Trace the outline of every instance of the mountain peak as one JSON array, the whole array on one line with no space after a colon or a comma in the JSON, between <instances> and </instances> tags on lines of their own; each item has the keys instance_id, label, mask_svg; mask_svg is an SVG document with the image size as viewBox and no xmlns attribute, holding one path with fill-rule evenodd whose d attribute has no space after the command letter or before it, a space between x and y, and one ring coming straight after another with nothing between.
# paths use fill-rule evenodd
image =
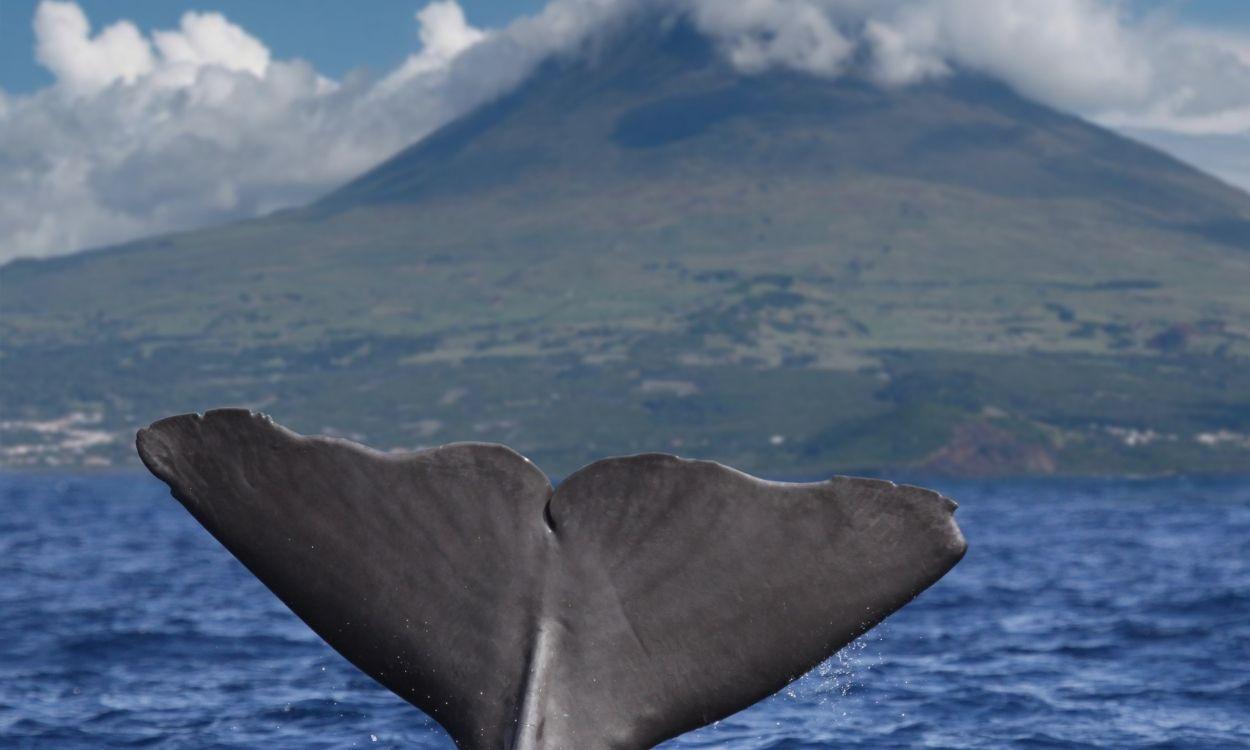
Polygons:
<instances>
[{"instance_id":1,"label":"mountain peak","mask_svg":"<svg viewBox=\"0 0 1250 750\"><path fill-rule=\"evenodd\" d=\"M557 193L624 190L626 185L669 179L679 182L695 179L811 180L833 184L847 174L874 173L988 192L1050 199L1100 197L1128 202L1179 221L1201 223L1214 205L1218 214L1246 204L1245 196L1152 149L1018 95L1007 84L965 72L901 88L879 85L856 64L836 77L779 69L745 73L735 68L684 14L661 3L632 14L622 14L574 51L550 58L512 91L453 122L318 202L312 210L319 215L366 205L398 205L540 189Z\"/></svg>"},{"instance_id":2,"label":"mountain peak","mask_svg":"<svg viewBox=\"0 0 1250 750\"><path fill-rule=\"evenodd\" d=\"M855 67L836 77L780 69L743 73L678 13L640 20L627 14L575 52L549 59L517 88L437 131L309 208L46 263L7 266L2 313L10 402L31 405L7 424L46 425L70 413L120 432L160 414L224 403L263 404L302 431L363 435L376 445L412 446L467 439L512 442L559 474L596 455L672 448L777 474L889 466L972 472L1100 471L1245 466L1246 387L1250 197L1136 142L1021 96L1001 82L963 72L905 87L880 87ZM1123 435L1161 434L1150 459ZM85 373L67 401L61 372Z\"/></svg>"}]
</instances>

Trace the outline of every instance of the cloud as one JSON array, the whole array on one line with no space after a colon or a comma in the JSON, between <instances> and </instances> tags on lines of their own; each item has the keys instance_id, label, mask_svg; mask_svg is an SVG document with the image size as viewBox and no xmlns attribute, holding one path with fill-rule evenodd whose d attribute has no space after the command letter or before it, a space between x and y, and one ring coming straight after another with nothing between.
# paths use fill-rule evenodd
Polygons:
<instances>
[{"instance_id":1,"label":"cloud","mask_svg":"<svg viewBox=\"0 0 1250 750\"><path fill-rule=\"evenodd\" d=\"M430 3L416 14L421 48L390 74L377 80L353 73L339 81L329 80L302 60L275 60L264 43L218 13L186 13L176 29L143 33L125 20L93 33L86 15L75 3L46 0L38 5L34 19L38 60L56 76L53 85L29 95L0 95L0 245L0 263L17 257L57 255L164 231L252 215L306 202L362 172L456 116L516 85L546 55L574 46L614 8L615 3L592 0L556 0L538 14L491 34L471 26L453 0Z\"/></svg>"},{"instance_id":2,"label":"cloud","mask_svg":"<svg viewBox=\"0 0 1250 750\"><path fill-rule=\"evenodd\" d=\"M431 3L418 12L415 16L420 28L419 35L422 47L419 52L408 57L403 64L382 82L383 89L393 90L414 78L446 67L465 50L487 38L487 33L468 24L462 9L454 0L440 0Z\"/></svg>"},{"instance_id":3,"label":"cloud","mask_svg":"<svg viewBox=\"0 0 1250 750\"><path fill-rule=\"evenodd\" d=\"M720 42L726 56L748 74L772 67L785 67L828 75L842 74L849 61L861 62L881 85L904 86L966 70L1005 81L1025 96L1110 126L1178 155L1250 191L1250 35L1185 25L1166 13L1134 14L1118 0L753 0L740 4L695 0L695 21ZM804 31L795 31L795 18L803 18Z\"/></svg>"},{"instance_id":4,"label":"cloud","mask_svg":"<svg viewBox=\"0 0 1250 750\"><path fill-rule=\"evenodd\" d=\"M1132 133L1250 188L1246 146L1250 143L1250 38L1230 32L1184 25L1165 15L1133 15L1117 0L649 0L552 0L541 12L491 32L473 27L454 0L434 1L415 12L420 48L393 71L375 79L357 73L332 81L301 60L275 59L264 43L217 12L184 14L177 28L144 32L125 20L94 32L78 4L43 0L33 17L37 58L56 78L51 86L28 95L0 95L0 259L60 254L164 231L252 215L308 201L365 170L444 123L513 87L544 57L578 48L605 26L641 7L687 13L736 66L749 73L780 67L831 77L865 67L882 85L903 86L966 69L1001 78L1028 96Z\"/></svg>"},{"instance_id":5,"label":"cloud","mask_svg":"<svg viewBox=\"0 0 1250 750\"><path fill-rule=\"evenodd\" d=\"M1014 0L936 0L903 6L885 18L872 20L870 41L878 41L873 50L877 71L887 82L902 83L949 70L951 66L984 73L1006 80L1030 97L1076 109L1102 106L1111 101L1129 103L1140 100L1149 90L1151 71L1146 57L1138 52L1136 37L1128 29L1119 6L1095 0L1053 0L1043 3ZM880 39L893 37L892 44L881 44Z\"/></svg>"},{"instance_id":6,"label":"cloud","mask_svg":"<svg viewBox=\"0 0 1250 750\"><path fill-rule=\"evenodd\" d=\"M182 17L179 31L156 31L152 36L165 68L170 71L181 71L188 76L177 81L178 85L190 85L194 80L194 73L202 68L215 67L230 71L249 73L259 78L264 78L270 62L270 54L265 45L218 13L204 13L188 12Z\"/></svg>"},{"instance_id":7,"label":"cloud","mask_svg":"<svg viewBox=\"0 0 1250 750\"><path fill-rule=\"evenodd\" d=\"M783 67L823 75L833 75L841 72L843 65L855 49L855 45L840 32L831 17L818 4L804 0L742 0L728 4L722 0L694 0L692 17L701 29L720 41L734 65L747 72L758 72L771 67Z\"/></svg>"},{"instance_id":8,"label":"cloud","mask_svg":"<svg viewBox=\"0 0 1250 750\"><path fill-rule=\"evenodd\" d=\"M36 54L38 61L51 71L65 88L81 93L94 92L119 80L128 83L150 72L155 64L151 46L133 24L123 21L108 27L92 39L89 23L81 8L72 2L44 2L38 7L34 22L37 41Z\"/></svg>"},{"instance_id":9,"label":"cloud","mask_svg":"<svg viewBox=\"0 0 1250 750\"><path fill-rule=\"evenodd\" d=\"M838 75L848 59L865 59L875 79L886 85L905 85L963 70L980 73L1006 81L1027 97L1121 128L1142 128L1180 133L1225 135L1250 132L1250 36L1186 26L1166 15L1136 15L1114 0L837 0L748 0L742 3L695 0L695 19L705 31L720 39L727 56L747 72L778 66Z\"/></svg>"}]
</instances>

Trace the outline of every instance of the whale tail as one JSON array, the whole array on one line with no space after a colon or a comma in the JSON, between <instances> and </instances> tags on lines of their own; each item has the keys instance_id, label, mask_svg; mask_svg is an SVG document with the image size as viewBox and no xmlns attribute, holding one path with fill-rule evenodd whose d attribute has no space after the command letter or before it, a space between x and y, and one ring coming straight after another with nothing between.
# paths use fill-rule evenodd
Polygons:
<instances>
[{"instance_id":1,"label":"whale tail","mask_svg":"<svg viewBox=\"0 0 1250 750\"><path fill-rule=\"evenodd\" d=\"M578 750L646 748L749 706L794 680L919 594L961 560L966 544L953 520L954 503L934 492L882 481L839 477L812 485L766 482L718 464L655 454L600 460L567 477L557 491L530 461L502 445L462 443L410 454L384 454L344 440L300 436L246 410L219 410L164 419L139 432L136 444L143 461L197 520L320 636L356 666L441 723L461 750Z\"/></svg>"}]
</instances>

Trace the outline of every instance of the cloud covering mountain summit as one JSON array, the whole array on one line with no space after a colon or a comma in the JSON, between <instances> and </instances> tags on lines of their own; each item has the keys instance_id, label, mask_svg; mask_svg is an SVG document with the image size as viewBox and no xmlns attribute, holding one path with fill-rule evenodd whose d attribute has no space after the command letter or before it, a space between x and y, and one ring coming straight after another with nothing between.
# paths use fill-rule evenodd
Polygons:
<instances>
[{"instance_id":1,"label":"cloud covering mountain summit","mask_svg":"<svg viewBox=\"0 0 1250 750\"><path fill-rule=\"evenodd\" d=\"M0 183L0 262L17 257L60 254L149 234L270 211L310 200L465 112L515 86L543 58L575 49L599 30L637 13L686 14L747 75L780 66L835 77L860 61L881 85L902 86L963 69L1003 79L1025 95L1132 132L1196 158L1231 180L1250 187L1250 37L1182 25L1166 15L1135 16L1111 0L888 0L745 0L655 0L642 4L611 0L553 0L540 12L492 32L472 27L454 0L439 0L416 12L421 47L395 69L377 78L355 73L333 81L302 60L275 59L264 42L217 13L186 13L176 29L143 31L125 20L95 32L75 3L44 0L34 17L38 59L56 78L51 86L28 95L0 95Z\"/></svg>"}]
</instances>

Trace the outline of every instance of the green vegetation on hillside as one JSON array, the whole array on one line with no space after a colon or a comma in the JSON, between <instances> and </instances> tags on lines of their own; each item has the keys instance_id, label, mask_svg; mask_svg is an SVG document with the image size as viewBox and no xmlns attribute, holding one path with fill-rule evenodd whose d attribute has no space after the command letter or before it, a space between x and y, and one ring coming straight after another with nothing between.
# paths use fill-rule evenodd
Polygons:
<instances>
[{"instance_id":1,"label":"green vegetation on hillside","mask_svg":"<svg viewBox=\"0 0 1250 750\"><path fill-rule=\"evenodd\" d=\"M557 475L607 453L665 450L710 457L773 476L903 468L970 473L1245 471L1250 457L1250 198L1147 147L1019 98L995 83L967 76L903 90L882 90L850 76L834 82L785 73L741 77L680 28L660 40L623 35L613 55L553 62L521 89L434 135L315 205L221 228L167 236L51 261L13 263L1 269L0 461L12 467L130 462L129 432L163 415L227 405L250 405L301 431L353 435L385 450L471 439L509 442Z\"/></svg>"}]
</instances>

